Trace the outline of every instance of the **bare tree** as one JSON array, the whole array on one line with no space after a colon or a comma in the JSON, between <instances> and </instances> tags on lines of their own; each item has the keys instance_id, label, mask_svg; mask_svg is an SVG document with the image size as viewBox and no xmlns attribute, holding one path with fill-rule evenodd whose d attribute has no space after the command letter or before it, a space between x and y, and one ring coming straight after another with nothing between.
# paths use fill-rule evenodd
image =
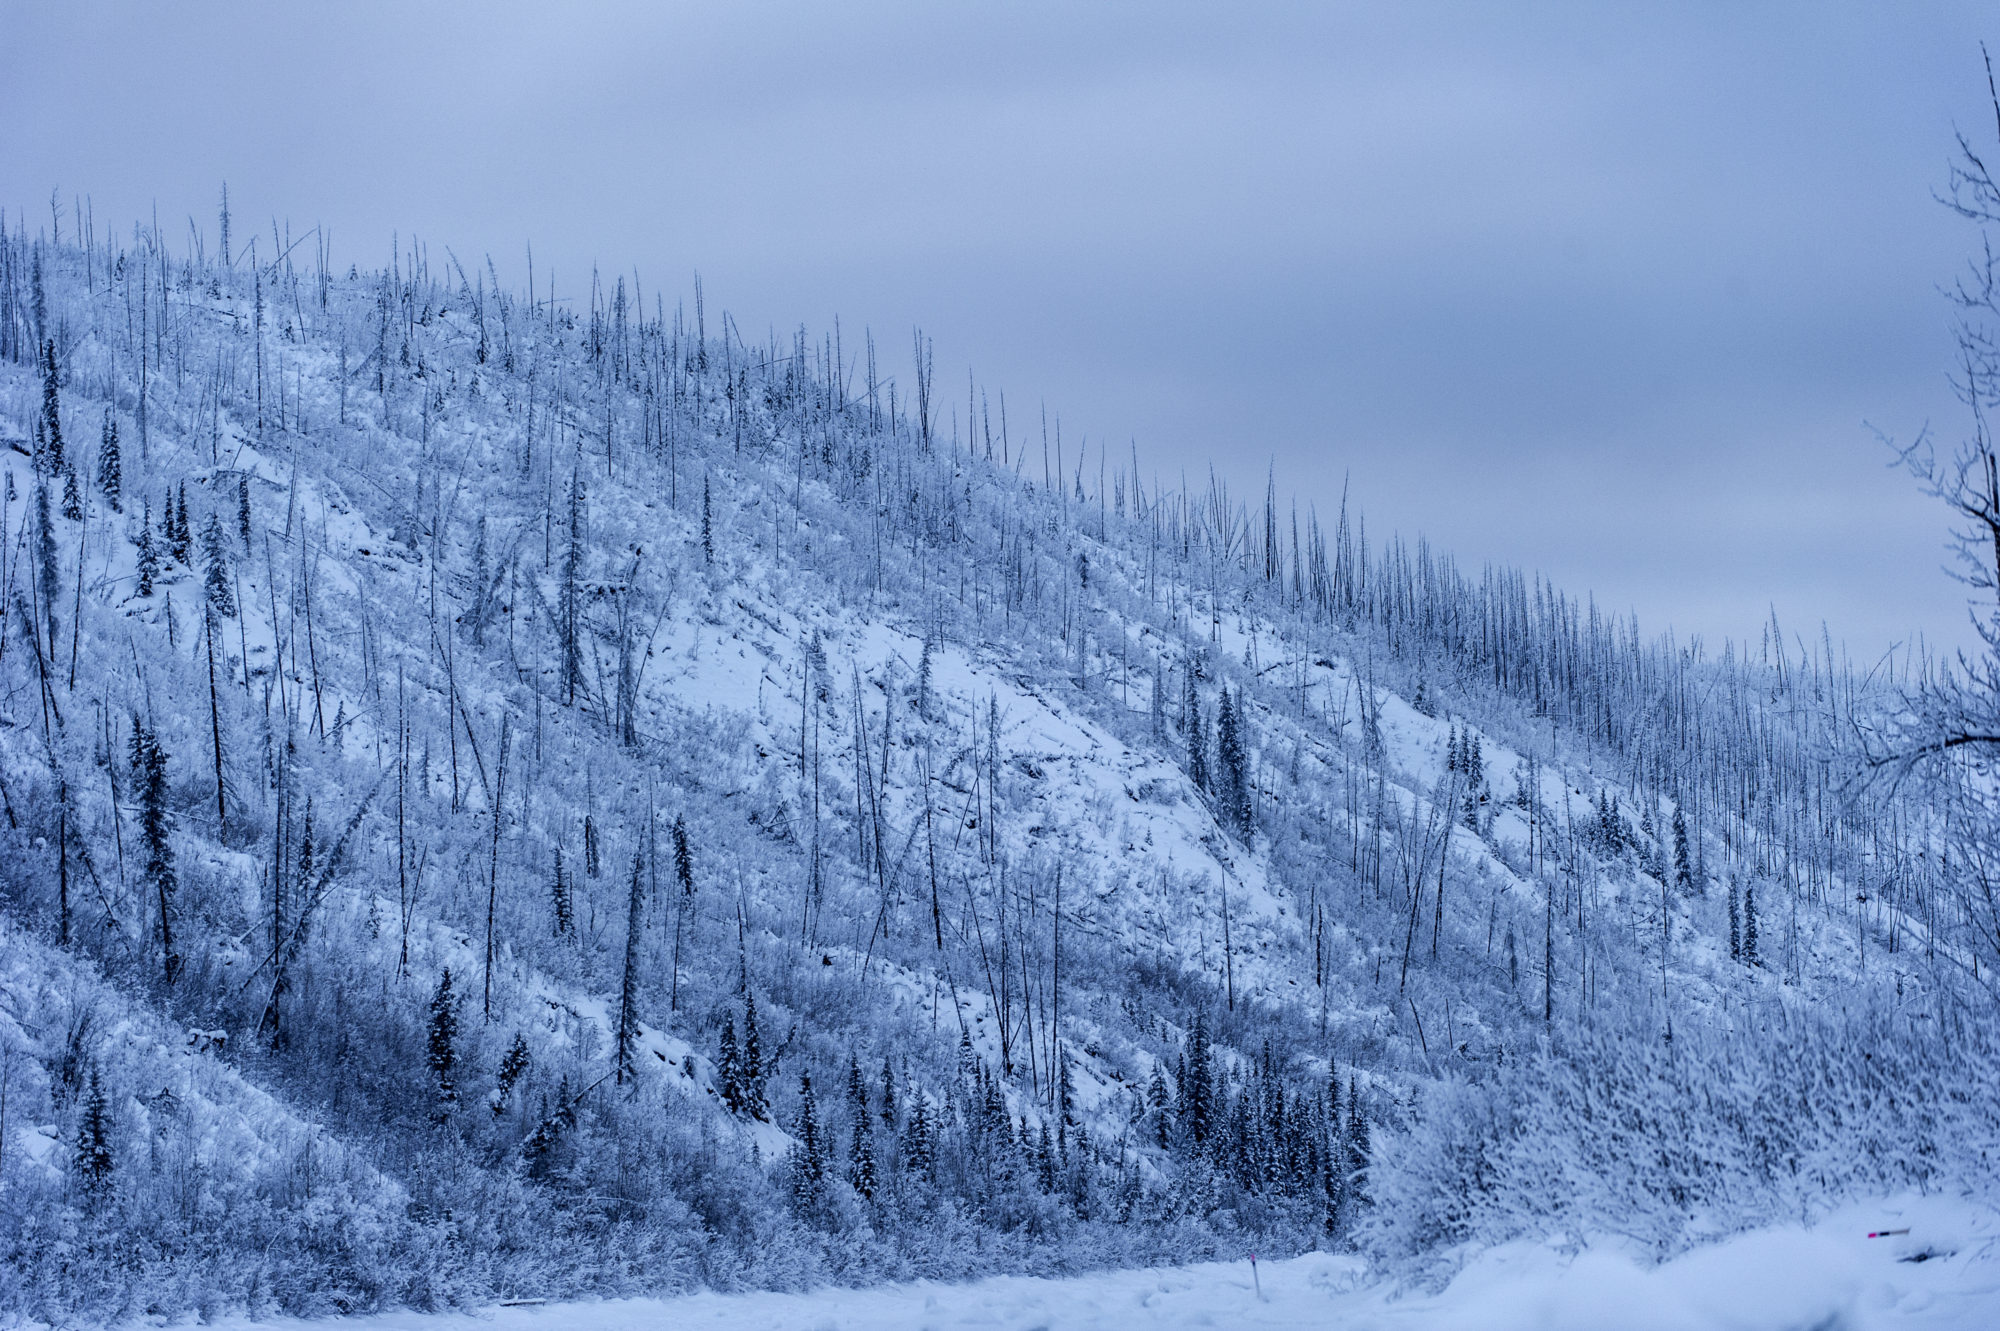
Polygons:
<instances>
[{"instance_id":1,"label":"bare tree","mask_svg":"<svg viewBox=\"0 0 2000 1331\"><path fill-rule=\"evenodd\" d=\"M1957 132L1957 156L1939 201L1979 230L1979 245L1965 270L1946 292L1955 310L1954 391L1969 413L1969 432L1947 452L1941 452L1927 429L1907 446L1894 446L1896 462L1954 515L1951 543L1961 580L1969 590L1969 619L1984 649L1958 652L1953 660L1926 670L1898 697L1898 712L1864 732L1865 769L1870 778L1895 784L1914 779L1926 782L1944 844L1943 871L1962 925L1961 947L1948 953L1996 993L2000 993L2000 446L1993 434L1991 414L2000 403L2000 257L1993 230L2000 225L2000 184L1985 157L2000 151L2000 97L1990 56L1982 44L1994 133L1993 147L1984 149L1964 130Z\"/></svg>"}]
</instances>

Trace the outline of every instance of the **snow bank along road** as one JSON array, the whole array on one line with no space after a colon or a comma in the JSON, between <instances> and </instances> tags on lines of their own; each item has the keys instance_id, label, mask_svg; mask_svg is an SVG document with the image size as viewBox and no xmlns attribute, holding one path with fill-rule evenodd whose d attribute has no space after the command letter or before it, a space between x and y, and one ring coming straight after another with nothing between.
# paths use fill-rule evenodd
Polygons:
<instances>
[{"instance_id":1,"label":"snow bank along road","mask_svg":"<svg viewBox=\"0 0 2000 1331\"><path fill-rule=\"evenodd\" d=\"M2000 1211L1961 1200L1911 1198L1844 1210L1812 1226L1777 1226L1742 1234L1652 1268L1598 1247L1573 1258L1519 1244L1482 1254L1439 1294L1394 1293L1368 1280L1359 1259L1322 1254L1260 1264L1255 1284L1248 1260L1053 1279L998 1277L963 1285L915 1283L801 1294L726 1294L501 1308L475 1314L391 1314L357 1320L369 1331L933 1331L1150 1331L1169 1328L1339 1328L1343 1331L1810 1331L2000 1331ZM284 1324L230 1322L230 1331ZM1873 1228L1910 1231L1870 1239Z\"/></svg>"}]
</instances>

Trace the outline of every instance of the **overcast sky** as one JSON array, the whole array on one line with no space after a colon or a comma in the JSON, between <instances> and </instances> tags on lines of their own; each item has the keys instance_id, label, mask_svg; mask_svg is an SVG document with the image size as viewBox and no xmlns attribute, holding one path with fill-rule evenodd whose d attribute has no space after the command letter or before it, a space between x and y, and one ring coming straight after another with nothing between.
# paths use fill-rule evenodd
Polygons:
<instances>
[{"instance_id":1,"label":"overcast sky","mask_svg":"<svg viewBox=\"0 0 2000 1331\"><path fill-rule=\"evenodd\" d=\"M91 197L100 228L158 210L178 244L191 216L213 237L217 188L227 179L239 227L325 224L343 258L386 259L394 230L523 275L526 243L567 294L584 292L592 262L675 294L700 270L708 294L755 339L768 327L873 327L890 366L902 369L913 323L934 337L940 380L1004 389L1017 430L1046 402L1068 439L1105 443L1169 478L1208 467L1257 494L1273 463L1282 488L1331 508L1347 475L1372 530L1422 531L1466 561L1524 564L1657 628L1755 639L1768 605L1809 638L1821 619L1860 657L1915 634L1964 642L1963 592L1943 575L1943 516L1891 471L1865 422L1905 437L1926 423L1954 439L1964 419L1949 393L1950 311L1939 295L1975 239L1938 205L1956 127L1994 139L1977 41L2000 38L2000 17L1978 4L1202 5L708 4L59 4L0 1L0 201L46 223L50 190Z\"/></svg>"}]
</instances>

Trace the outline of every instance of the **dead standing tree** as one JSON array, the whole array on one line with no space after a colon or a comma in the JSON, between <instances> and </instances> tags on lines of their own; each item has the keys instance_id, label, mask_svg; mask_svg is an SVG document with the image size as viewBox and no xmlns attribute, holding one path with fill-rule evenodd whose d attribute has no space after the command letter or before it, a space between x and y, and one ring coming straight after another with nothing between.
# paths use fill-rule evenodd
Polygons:
<instances>
[{"instance_id":1,"label":"dead standing tree","mask_svg":"<svg viewBox=\"0 0 2000 1331\"><path fill-rule=\"evenodd\" d=\"M1896 462L1953 514L1952 546L1971 598L1970 619L1984 650L1959 652L1955 661L1929 671L1901 697L1898 714L1863 730L1864 785L1926 781L1948 845L1949 888L1958 901L1966 948L1955 953L1988 988L2000 994L2000 445L1994 438L1990 414L2000 406L2000 251L1996 251L1995 230L2000 228L2000 183L1986 159L2000 150L2000 98L1990 56L1982 46L1993 122L1994 146L1983 150L1964 130L1957 135L1958 154L1940 202L1980 230L1979 249L1948 294L1956 312L1954 390L1967 409L1970 432L1944 457L1927 431L1896 451Z\"/></svg>"}]
</instances>

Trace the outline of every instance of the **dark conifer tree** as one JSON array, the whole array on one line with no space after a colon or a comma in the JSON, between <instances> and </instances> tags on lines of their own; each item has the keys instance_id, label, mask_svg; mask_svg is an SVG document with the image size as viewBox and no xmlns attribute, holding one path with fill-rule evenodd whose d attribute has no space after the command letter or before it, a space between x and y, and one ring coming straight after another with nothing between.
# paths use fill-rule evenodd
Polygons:
<instances>
[{"instance_id":1,"label":"dark conifer tree","mask_svg":"<svg viewBox=\"0 0 2000 1331\"><path fill-rule=\"evenodd\" d=\"M1688 834L1684 815L1677 801L1671 824L1673 848L1673 860L1672 871L1676 888L1685 894L1697 890L1689 851Z\"/></svg>"},{"instance_id":2,"label":"dark conifer tree","mask_svg":"<svg viewBox=\"0 0 2000 1331\"><path fill-rule=\"evenodd\" d=\"M30 272L30 343L26 360L39 356L48 321L41 245L33 247Z\"/></svg>"},{"instance_id":3,"label":"dark conifer tree","mask_svg":"<svg viewBox=\"0 0 2000 1331\"><path fill-rule=\"evenodd\" d=\"M308 796L301 824L296 874L294 878L295 894L302 899L310 889L315 868L316 855L313 802Z\"/></svg>"},{"instance_id":4,"label":"dark conifer tree","mask_svg":"<svg viewBox=\"0 0 2000 1331\"><path fill-rule=\"evenodd\" d=\"M552 1168L556 1149L577 1123L580 1097L572 1091L566 1073L560 1081L549 1109L523 1146L522 1155L530 1176L539 1179L547 1177Z\"/></svg>"},{"instance_id":5,"label":"dark conifer tree","mask_svg":"<svg viewBox=\"0 0 2000 1331\"><path fill-rule=\"evenodd\" d=\"M849 1071L847 1081L847 1090L850 1114L858 1121L867 1119L869 1112L869 1099L864 1075L858 1064L858 1058L851 1053Z\"/></svg>"},{"instance_id":6,"label":"dark conifer tree","mask_svg":"<svg viewBox=\"0 0 2000 1331\"><path fill-rule=\"evenodd\" d=\"M97 481L112 512L122 514L122 461L117 426L112 412L108 408L104 416L97 467Z\"/></svg>"},{"instance_id":7,"label":"dark conifer tree","mask_svg":"<svg viewBox=\"0 0 2000 1331\"><path fill-rule=\"evenodd\" d=\"M504 1113L510 1105L513 1091L530 1069L532 1058L524 1036L517 1032L514 1041L500 1063L496 1080L497 1093L492 1103L492 1112L496 1117Z\"/></svg>"},{"instance_id":8,"label":"dark conifer tree","mask_svg":"<svg viewBox=\"0 0 2000 1331\"><path fill-rule=\"evenodd\" d=\"M726 1017L719 1039L716 1066L717 1090L726 1108L733 1114L742 1114L746 1107L743 1090L741 1061L733 1017Z\"/></svg>"},{"instance_id":9,"label":"dark conifer tree","mask_svg":"<svg viewBox=\"0 0 2000 1331\"><path fill-rule=\"evenodd\" d=\"M849 1181L856 1193L865 1199L873 1199L879 1184L873 1144L866 1117L856 1117L853 1124L850 1157Z\"/></svg>"},{"instance_id":10,"label":"dark conifer tree","mask_svg":"<svg viewBox=\"0 0 2000 1331\"><path fill-rule=\"evenodd\" d=\"M882 1091L880 1103L880 1114L883 1125L892 1130L896 1127L898 1114L897 1098L894 1075L889 1060L885 1057L882 1072Z\"/></svg>"},{"instance_id":11,"label":"dark conifer tree","mask_svg":"<svg viewBox=\"0 0 2000 1331\"><path fill-rule=\"evenodd\" d=\"M163 973L168 984L178 977L181 962L172 941L172 903L179 887L171 839L172 817L168 804L167 757L158 736L134 716L130 766L141 804L141 836L145 854L143 875L156 900Z\"/></svg>"},{"instance_id":12,"label":"dark conifer tree","mask_svg":"<svg viewBox=\"0 0 2000 1331\"><path fill-rule=\"evenodd\" d=\"M61 513L66 520L75 521L81 520L83 516L83 508L76 470L73 466L63 469L63 495L61 505Z\"/></svg>"},{"instance_id":13,"label":"dark conifer tree","mask_svg":"<svg viewBox=\"0 0 2000 1331\"><path fill-rule=\"evenodd\" d=\"M150 501L144 501L142 519L137 539L137 594L143 598L148 598L153 594L159 573L160 557L160 547L154 533L150 516Z\"/></svg>"},{"instance_id":14,"label":"dark conifer tree","mask_svg":"<svg viewBox=\"0 0 2000 1331\"><path fill-rule=\"evenodd\" d=\"M569 499L568 536L561 572L561 583L558 609L562 680L565 704L574 705L578 688L584 684L582 646L583 593L581 583L584 555L584 484L579 473L573 473Z\"/></svg>"},{"instance_id":15,"label":"dark conifer tree","mask_svg":"<svg viewBox=\"0 0 2000 1331\"><path fill-rule=\"evenodd\" d=\"M712 565L714 554L712 511L709 479L705 475L703 489L701 527L701 542L704 565Z\"/></svg>"},{"instance_id":16,"label":"dark conifer tree","mask_svg":"<svg viewBox=\"0 0 2000 1331\"><path fill-rule=\"evenodd\" d=\"M36 559L35 572L47 641L47 650L53 660L59 625L57 607L61 600L60 564L46 479L39 479L35 489L35 525Z\"/></svg>"},{"instance_id":17,"label":"dark conifer tree","mask_svg":"<svg viewBox=\"0 0 2000 1331\"><path fill-rule=\"evenodd\" d=\"M1617 855L1626 847L1622 814L1616 797L1607 789L1600 789L1597 798L1597 839L1605 855Z\"/></svg>"},{"instance_id":18,"label":"dark conifer tree","mask_svg":"<svg viewBox=\"0 0 2000 1331\"><path fill-rule=\"evenodd\" d=\"M1067 1127L1075 1127L1077 1123L1074 1111L1074 1083L1072 1071L1072 1061L1067 1052L1058 1041L1056 1053L1059 1069L1057 1083L1057 1110L1059 1121Z\"/></svg>"},{"instance_id":19,"label":"dark conifer tree","mask_svg":"<svg viewBox=\"0 0 2000 1331\"><path fill-rule=\"evenodd\" d=\"M178 506L175 517L171 552L175 560L185 567L192 568L192 533L186 493L186 482L182 481L179 488Z\"/></svg>"},{"instance_id":20,"label":"dark conifer tree","mask_svg":"<svg viewBox=\"0 0 2000 1331\"><path fill-rule=\"evenodd\" d=\"M1205 1015L1198 1012L1185 1044L1184 1068L1180 1081L1178 1101L1183 1138L1199 1146L1207 1142L1216 1124L1212 1056Z\"/></svg>"},{"instance_id":21,"label":"dark conifer tree","mask_svg":"<svg viewBox=\"0 0 2000 1331\"><path fill-rule=\"evenodd\" d=\"M695 889L691 852L683 815L677 814L671 830L675 872L684 897L692 899Z\"/></svg>"},{"instance_id":22,"label":"dark conifer tree","mask_svg":"<svg viewBox=\"0 0 2000 1331\"><path fill-rule=\"evenodd\" d=\"M1201 702L1190 672L1186 703L1187 721L1186 744L1186 762L1189 779L1197 789L1206 793L1211 789L1208 766L1206 728L1203 720Z\"/></svg>"},{"instance_id":23,"label":"dark conifer tree","mask_svg":"<svg viewBox=\"0 0 2000 1331\"><path fill-rule=\"evenodd\" d=\"M637 1012L638 955L644 880L644 856L635 852L628 898L628 922L616 1033L615 1074L618 1084L623 1085L635 1076L635 1054L639 1031Z\"/></svg>"},{"instance_id":24,"label":"dark conifer tree","mask_svg":"<svg viewBox=\"0 0 2000 1331\"><path fill-rule=\"evenodd\" d=\"M203 553L205 569L205 596L208 611L219 619L233 618L238 612L228 568L228 552L223 528L218 515L210 513L203 535Z\"/></svg>"},{"instance_id":25,"label":"dark conifer tree","mask_svg":"<svg viewBox=\"0 0 2000 1331\"><path fill-rule=\"evenodd\" d=\"M115 1158L111 1143L112 1131L108 1101L97 1068L93 1065L76 1132L73 1157L74 1174L85 1199L95 1202L110 1192Z\"/></svg>"},{"instance_id":26,"label":"dark conifer tree","mask_svg":"<svg viewBox=\"0 0 2000 1331\"><path fill-rule=\"evenodd\" d=\"M572 935L574 928L571 888L564 869L561 846L557 845L555 852L552 885L552 929L555 937L564 938Z\"/></svg>"},{"instance_id":27,"label":"dark conifer tree","mask_svg":"<svg viewBox=\"0 0 2000 1331\"><path fill-rule=\"evenodd\" d=\"M1157 1144L1163 1148L1169 1145L1171 1138L1172 1098L1161 1066L1156 1063L1148 1086L1147 1097L1148 1109L1154 1121L1154 1134Z\"/></svg>"},{"instance_id":28,"label":"dark conifer tree","mask_svg":"<svg viewBox=\"0 0 2000 1331\"><path fill-rule=\"evenodd\" d=\"M40 418L40 447L36 455L36 471L45 478L61 474L65 468L65 450L62 436L58 386L59 377L54 340L45 341L42 371L42 410Z\"/></svg>"},{"instance_id":29,"label":"dark conifer tree","mask_svg":"<svg viewBox=\"0 0 2000 1331\"><path fill-rule=\"evenodd\" d=\"M1732 960L1742 960L1741 908L1737 883L1733 875L1728 884L1728 929L1729 953Z\"/></svg>"},{"instance_id":30,"label":"dark conifer tree","mask_svg":"<svg viewBox=\"0 0 2000 1331\"><path fill-rule=\"evenodd\" d=\"M909 1173L919 1178L929 1179L933 1173L936 1161L934 1133L927 1098L919 1094L914 1097L914 1105L910 1112L906 1127L902 1154L905 1166Z\"/></svg>"},{"instance_id":31,"label":"dark conifer tree","mask_svg":"<svg viewBox=\"0 0 2000 1331\"><path fill-rule=\"evenodd\" d=\"M1743 960L1748 966L1756 967L1761 965L1758 948L1759 932L1756 908L1755 881L1751 880L1745 883L1743 894Z\"/></svg>"},{"instance_id":32,"label":"dark conifer tree","mask_svg":"<svg viewBox=\"0 0 2000 1331\"><path fill-rule=\"evenodd\" d=\"M1246 841L1251 835L1253 814L1252 793L1240 708L1225 687L1221 693L1217 724L1217 761L1221 801L1226 823Z\"/></svg>"},{"instance_id":33,"label":"dark conifer tree","mask_svg":"<svg viewBox=\"0 0 2000 1331\"><path fill-rule=\"evenodd\" d=\"M978 1087L983 1067L971 1042L969 1031L963 1030L957 1046L957 1074L968 1087Z\"/></svg>"},{"instance_id":34,"label":"dark conifer tree","mask_svg":"<svg viewBox=\"0 0 2000 1331\"><path fill-rule=\"evenodd\" d=\"M1343 1139L1336 1110L1325 1139L1320 1148L1320 1180L1324 1206L1323 1229L1331 1236L1342 1230L1347 1192Z\"/></svg>"},{"instance_id":35,"label":"dark conifer tree","mask_svg":"<svg viewBox=\"0 0 2000 1331\"><path fill-rule=\"evenodd\" d=\"M252 517L248 473L239 474L237 516L239 531L246 553L249 553L252 537Z\"/></svg>"},{"instance_id":36,"label":"dark conifer tree","mask_svg":"<svg viewBox=\"0 0 2000 1331\"><path fill-rule=\"evenodd\" d=\"M800 1211L810 1214L818 1209L823 1200L828 1161L826 1144L819 1121L816 1101L809 1073L802 1073L800 1080L800 1106L794 1133L797 1143L791 1157L791 1190L794 1203Z\"/></svg>"},{"instance_id":37,"label":"dark conifer tree","mask_svg":"<svg viewBox=\"0 0 2000 1331\"><path fill-rule=\"evenodd\" d=\"M456 1081L458 1016L450 969L445 967L428 1006L426 1055L434 1086L436 1107L433 1114L434 1122L447 1122L459 1096Z\"/></svg>"}]
</instances>

